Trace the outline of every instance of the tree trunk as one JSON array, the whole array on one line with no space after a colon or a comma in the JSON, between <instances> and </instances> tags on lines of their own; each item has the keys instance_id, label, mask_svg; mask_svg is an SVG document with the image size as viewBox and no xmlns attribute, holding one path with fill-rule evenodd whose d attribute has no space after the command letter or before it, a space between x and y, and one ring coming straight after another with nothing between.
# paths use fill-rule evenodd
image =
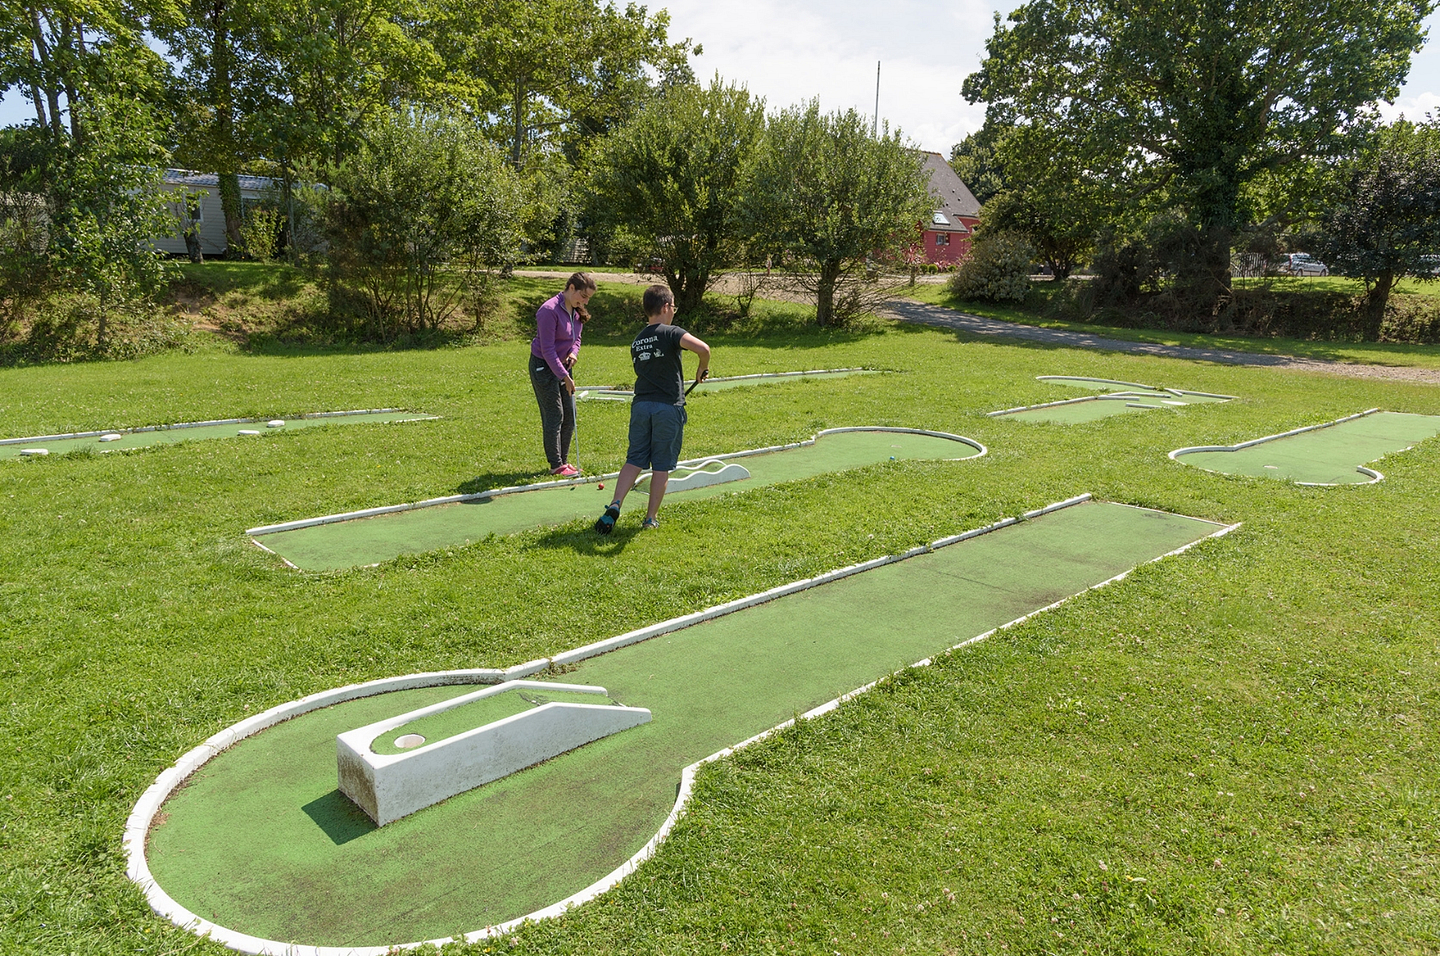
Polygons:
<instances>
[{"instance_id":1,"label":"tree trunk","mask_svg":"<svg viewBox=\"0 0 1440 956\"><path fill-rule=\"evenodd\" d=\"M238 176L238 154L234 126L233 83L232 72L233 52L229 36L227 0L213 0L209 13L211 32L211 103L215 111L215 156L228 254L236 255L244 253L242 234L243 213Z\"/></svg>"},{"instance_id":2,"label":"tree trunk","mask_svg":"<svg viewBox=\"0 0 1440 956\"><path fill-rule=\"evenodd\" d=\"M672 293L675 297L677 313L682 315L693 314L701 308L706 284L693 275L682 275L677 284L679 288L672 287Z\"/></svg>"},{"instance_id":3,"label":"tree trunk","mask_svg":"<svg viewBox=\"0 0 1440 956\"><path fill-rule=\"evenodd\" d=\"M1396 282L1396 275L1392 272L1385 272L1376 278L1374 283L1367 292L1365 311L1365 320L1364 337L1366 341L1379 342L1385 311L1389 296Z\"/></svg>"},{"instance_id":4,"label":"tree trunk","mask_svg":"<svg viewBox=\"0 0 1440 956\"><path fill-rule=\"evenodd\" d=\"M524 91L521 79L516 76L513 100L513 109L514 113L512 149L512 166L516 169L520 169L524 131L524 119L523 115L524 101Z\"/></svg>"},{"instance_id":5,"label":"tree trunk","mask_svg":"<svg viewBox=\"0 0 1440 956\"><path fill-rule=\"evenodd\" d=\"M834 296L841 270L840 260L825 260L820 263L817 285L817 323L821 328L833 325L835 321L834 308Z\"/></svg>"},{"instance_id":6,"label":"tree trunk","mask_svg":"<svg viewBox=\"0 0 1440 956\"><path fill-rule=\"evenodd\" d=\"M238 172L219 172L219 190L224 217L227 248L227 255L233 258L238 257L244 253L241 231L243 216Z\"/></svg>"}]
</instances>

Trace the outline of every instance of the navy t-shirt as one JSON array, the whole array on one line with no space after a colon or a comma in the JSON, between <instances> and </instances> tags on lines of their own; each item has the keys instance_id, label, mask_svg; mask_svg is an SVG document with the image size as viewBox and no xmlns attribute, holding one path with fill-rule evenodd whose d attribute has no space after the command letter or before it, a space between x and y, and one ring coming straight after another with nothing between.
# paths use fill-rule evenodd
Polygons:
<instances>
[{"instance_id":1,"label":"navy t-shirt","mask_svg":"<svg viewBox=\"0 0 1440 956\"><path fill-rule=\"evenodd\" d=\"M684 406L684 376L681 358L681 340L687 332L680 327L656 323L648 326L638 333L631 345L632 361L636 375L634 402L649 401Z\"/></svg>"}]
</instances>

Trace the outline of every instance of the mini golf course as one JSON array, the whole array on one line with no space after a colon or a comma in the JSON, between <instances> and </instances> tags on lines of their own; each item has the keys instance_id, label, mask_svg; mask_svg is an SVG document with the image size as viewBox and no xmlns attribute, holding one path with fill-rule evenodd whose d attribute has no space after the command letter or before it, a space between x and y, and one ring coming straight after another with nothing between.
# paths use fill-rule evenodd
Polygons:
<instances>
[{"instance_id":1,"label":"mini golf course","mask_svg":"<svg viewBox=\"0 0 1440 956\"><path fill-rule=\"evenodd\" d=\"M321 693L262 713L208 740L163 774L138 802L125 833L130 877L144 887L154 908L173 921L242 951L295 954L382 953L390 945L503 932L521 918L550 916L610 888L653 852L687 801L695 767L788 722L795 715L815 716L888 674L957 646L1234 526L1081 497L896 556L859 565L510 669L414 675ZM613 703L650 710L653 719L378 827L337 789L336 735L474 691L474 685L539 676L553 665L564 665L563 684L603 687Z\"/></svg>"},{"instance_id":2,"label":"mini golf course","mask_svg":"<svg viewBox=\"0 0 1440 956\"><path fill-rule=\"evenodd\" d=\"M717 391L731 388L807 379L834 378L872 374L879 374L880 370L861 368L843 368L801 371L757 373L744 375L708 378L694 388L694 393ZM578 400L630 401L633 397L633 390L627 387L611 386L580 386L575 393Z\"/></svg>"},{"instance_id":3,"label":"mini golf course","mask_svg":"<svg viewBox=\"0 0 1440 956\"><path fill-rule=\"evenodd\" d=\"M324 425L400 422L433 419L439 417L396 409L379 409L312 413L289 419L263 420L246 418L174 424L15 439L0 439L0 459L61 454L89 449L101 452L136 448L165 443L256 435Z\"/></svg>"},{"instance_id":4,"label":"mini golf course","mask_svg":"<svg viewBox=\"0 0 1440 956\"><path fill-rule=\"evenodd\" d=\"M1066 376L1038 376L1037 380L1101 393L1078 398L991 412L989 417L1012 417L1023 421L1072 424L1096 420L1122 414L1229 401L1236 397L1169 388L1163 388L1111 380Z\"/></svg>"},{"instance_id":5,"label":"mini golf course","mask_svg":"<svg viewBox=\"0 0 1440 956\"><path fill-rule=\"evenodd\" d=\"M613 474L495 490L248 529L254 541L300 570L330 570L374 564L404 554L468 544L486 537L598 516L613 496ZM666 502L691 500L895 460L914 459L962 460L986 454L984 446L970 439L942 433L896 428L863 427L825 430L809 441L689 461L672 474ZM718 464L731 466L723 477L736 479L686 488L685 476L691 471L707 471ZM635 496L646 493L639 485L627 501L631 512L636 511Z\"/></svg>"},{"instance_id":6,"label":"mini golf course","mask_svg":"<svg viewBox=\"0 0 1440 956\"><path fill-rule=\"evenodd\" d=\"M1405 450L1440 433L1440 417L1380 411L1373 409L1352 416L1230 446L1200 446L1177 449L1169 453L1170 458L1199 468L1224 474L1277 478L1303 485L1327 486L1376 482L1384 478L1379 472L1364 466L1385 456Z\"/></svg>"}]
</instances>

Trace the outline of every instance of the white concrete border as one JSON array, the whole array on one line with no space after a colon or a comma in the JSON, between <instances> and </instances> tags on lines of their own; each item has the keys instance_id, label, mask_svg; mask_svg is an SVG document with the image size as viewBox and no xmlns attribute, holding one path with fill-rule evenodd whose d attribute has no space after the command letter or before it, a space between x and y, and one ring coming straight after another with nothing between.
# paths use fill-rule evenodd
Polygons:
<instances>
[{"instance_id":1,"label":"white concrete border","mask_svg":"<svg viewBox=\"0 0 1440 956\"><path fill-rule=\"evenodd\" d=\"M1137 383L1082 376L1041 375L1036 377L1037 381L1082 381L1125 386L1132 388L1140 388L1150 391L1166 391L1179 396L1190 395L1228 400L1235 400L1238 396L1154 386Z\"/></svg>"},{"instance_id":2,"label":"white concrete border","mask_svg":"<svg viewBox=\"0 0 1440 956\"><path fill-rule=\"evenodd\" d=\"M1200 452L1233 452L1276 440L1282 439L1356 420L1382 411L1377 407L1329 422L1297 428L1281 433L1226 446L1213 445L1184 447L1170 451L1167 457L1178 462L1182 455ZM1360 473L1367 476L1371 480L1352 484L1373 484L1384 479L1383 474L1359 464L1355 469ZM1309 487L1336 487L1346 483L1327 482L1303 482L1293 481L1292 484ZM1202 467L1207 472L1235 477L1256 477L1252 476L1236 476L1231 473ZM1411 445L1400 451L1415 447Z\"/></svg>"},{"instance_id":3,"label":"white concrete border","mask_svg":"<svg viewBox=\"0 0 1440 956\"><path fill-rule=\"evenodd\" d=\"M1036 381L1053 382L1078 381L1137 388L1152 389L1152 387L1145 384L1085 376L1051 375L1036 376Z\"/></svg>"},{"instance_id":4,"label":"white concrete border","mask_svg":"<svg viewBox=\"0 0 1440 956\"><path fill-rule=\"evenodd\" d=\"M711 485L747 479L751 477L750 472L738 463L727 463L717 457L700 462L690 470L692 466L677 466L677 470L682 467L688 470L688 474L678 475L671 473L667 487L667 494L672 491L681 492ZM639 473L632 487L634 491L645 491L653 474L649 469ZM704 470L711 465L719 465L715 471Z\"/></svg>"},{"instance_id":5,"label":"white concrete border","mask_svg":"<svg viewBox=\"0 0 1440 956\"><path fill-rule=\"evenodd\" d=\"M414 502L366 509L256 527L244 531L252 538L269 534L442 505L483 499L543 489L582 485L618 478L618 472L595 476L588 476L493 489L479 492L440 497ZM877 431L926 435L954 440L977 449L978 454L944 460L965 460L986 455L988 451L984 445L972 439L949 433L915 428L881 426L855 426L826 429L804 441L682 461L676 467L695 468L705 463L720 460L725 461L813 445L822 435L858 431Z\"/></svg>"},{"instance_id":6,"label":"white concrete border","mask_svg":"<svg viewBox=\"0 0 1440 956\"><path fill-rule=\"evenodd\" d=\"M117 429L112 429L10 439L0 439L0 446L30 442L54 441L105 436L111 434L136 434L220 425L259 423L269 420L257 418L237 418L231 419L178 423ZM437 420L439 416L411 412L397 408L382 408L308 413L289 420L302 420L375 414L405 413L418 415L414 420Z\"/></svg>"},{"instance_id":7,"label":"white concrete border","mask_svg":"<svg viewBox=\"0 0 1440 956\"><path fill-rule=\"evenodd\" d=\"M280 705L223 730L183 756L145 791L128 818L122 842L127 858L127 876L141 887L154 911L179 926L238 951L263 956L379 956L427 945L442 946L456 937L375 946L333 947L300 945L252 937L205 920L177 903L154 880L145 858L146 838L157 814L170 794L204 763L237 742L279 722L325 706L390 691L448 684L495 683L529 676L555 665L569 664L806 589L926 553L1090 500L1087 493L922 546L899 555L887 556L837 570L569 651L502 670L482 669L429 673L382 679L322 692ZM704 765L794 725L793 718L683 768L675 805L660 829L643 848L605 877L561 901L516 919L464 934L466 943L507 934L526 923L556 916L611 889L653 855L681 817L693 791L696 772ZM971 645L1056 607L1077 596L1124 579L1134 568L950 647L943 654ZM883 677L805 712L798 720L817 718L882 682ZM1153 563L1184 552L1205 540L1221 537L1242 526L1213 523L1220 530L1144 563ZM910 667L930 666L934 658L925 658Z\"/></svg>"},{"instance_id":8,"label":"white concrete border","mask_svg":"<svg viewBox=\"0 0 1440 956\"><path fill-rule=\"evenodd\" d=\"M1159 408L1164 406L1154 405L1139 405L1128 400L1138 398L1149 398L1150 396L1139 396L1127 390L1102 394L1096 394L1026 406L1015 407L987 413L987 417L997 417L1093 401L1122 400L1127 402L1127 407ZM1074 376L1036 376L1039 381L1062 380L1087 381L1145 389L1148 393L1167 392L1178 397L1192 396L1230 401L1236 400L1236 396L1151 386L1103 379Z\"/></svg>"}]
</instances>

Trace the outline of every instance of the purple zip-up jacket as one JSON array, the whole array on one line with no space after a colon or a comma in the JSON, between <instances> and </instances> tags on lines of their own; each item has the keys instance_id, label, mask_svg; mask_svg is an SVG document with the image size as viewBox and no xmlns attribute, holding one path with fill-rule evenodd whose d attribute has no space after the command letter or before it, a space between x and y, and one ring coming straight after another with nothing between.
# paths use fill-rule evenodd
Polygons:
<instances>
[{"instance_id":1,"label":"purple zip-up jacket","mask_svg":"<svg viewBox=\"0 0 1440 956\"><path fill-rule=\"evenodd\" d=\"M546 301L536 313L537 333L531 344L531 353L533 357L543 358L556 378L563 382L569 377L564 365L564 359L577 357L581 342L582 323L564 308L563 292Z\"/></svg>"}]
</instances>

